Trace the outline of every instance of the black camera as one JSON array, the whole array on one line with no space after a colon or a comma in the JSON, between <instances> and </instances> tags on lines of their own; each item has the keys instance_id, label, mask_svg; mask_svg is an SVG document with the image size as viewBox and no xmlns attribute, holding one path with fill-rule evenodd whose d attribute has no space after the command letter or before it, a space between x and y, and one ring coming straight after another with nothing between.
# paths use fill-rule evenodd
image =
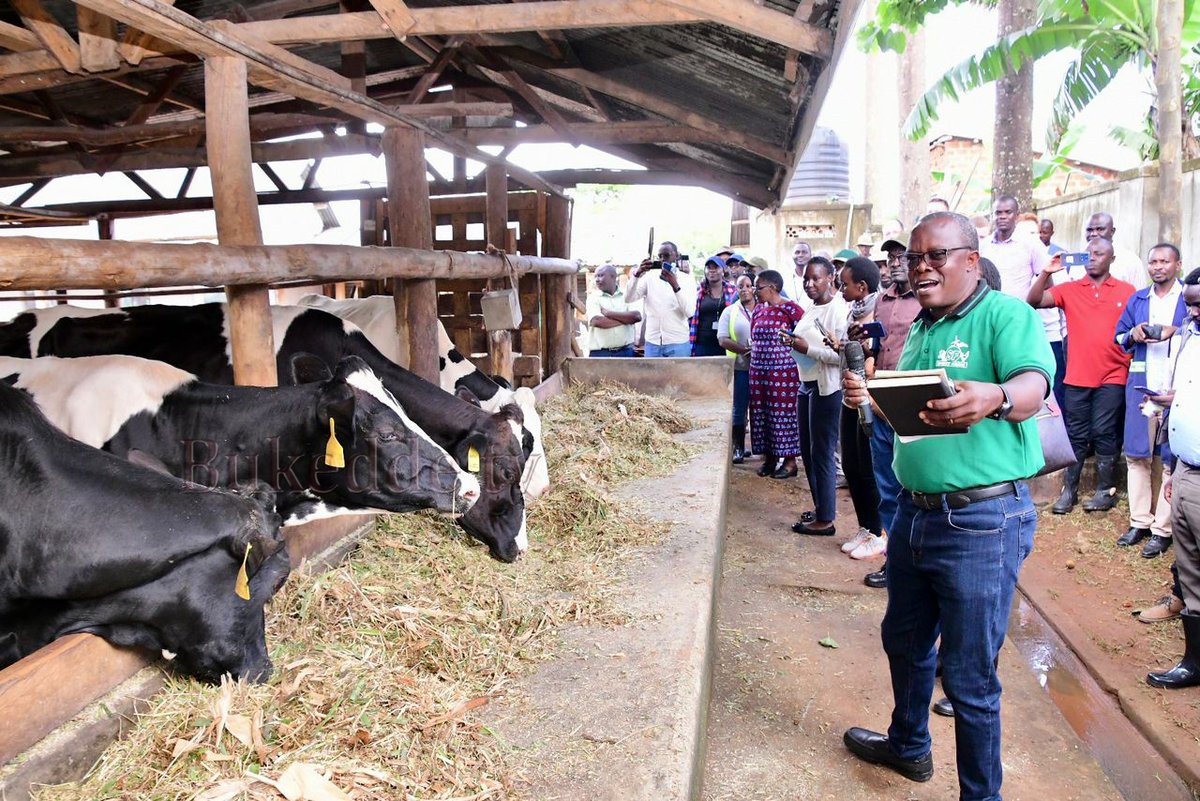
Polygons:
<instances>
[{"instance_id":1,"label":"black camera","mask_svg":"<svg viewBox=\"0 0 1200 801\"><path fill-rule=\"evenodd\" d=\"M1163 327L1159 324L1150 324L1148 323L1143 326L1144 333L1147 339L1160 340L1163 332Z\"/></svg>"}]
</instances>

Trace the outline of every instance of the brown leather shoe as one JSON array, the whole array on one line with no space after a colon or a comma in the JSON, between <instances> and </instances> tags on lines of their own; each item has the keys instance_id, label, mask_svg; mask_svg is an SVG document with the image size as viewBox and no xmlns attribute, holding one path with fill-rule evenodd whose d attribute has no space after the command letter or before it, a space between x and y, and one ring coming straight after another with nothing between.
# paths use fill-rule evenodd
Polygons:
<instances>
[{"instance_id":1,"label":"brown leather shoe","mask_svg":"<svg viewBox=\"0 0 1200 801\"><path fill-rule=\"evenodd\" d=\"M1143 623L1149 624L1167 621L1178 618L1184 608L1184 602L1172 595L1161 597L1156 605L1143 610L1137 615L1137 619Z\"/></svg>"}]
</instances>

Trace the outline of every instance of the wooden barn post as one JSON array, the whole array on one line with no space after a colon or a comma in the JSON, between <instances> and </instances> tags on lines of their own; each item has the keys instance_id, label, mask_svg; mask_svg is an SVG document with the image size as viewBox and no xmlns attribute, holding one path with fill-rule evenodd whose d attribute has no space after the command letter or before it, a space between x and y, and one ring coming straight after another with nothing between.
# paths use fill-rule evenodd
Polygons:
<instances>
[{"instance_id":1,"label":"wooden barn post","mask_svg":"<svg viewBox=\"0 0 1200 801\"><path fill-rule=\"evenodd\" d=\"M574 311L570 303L571 294L575 288L576 277L572 275L555 275L543 275L544 296L543 307L546 348L546 360L545 373L547 377L558 371L565 359L572 355L572 343L575 333ZM570 254L571 222L571 207L569 199L550 195L547 199L546 218L546 229L543 256L569 258Z\"/></svg>"},{"instance_id":2,"label":"wooden barn post","mask_svg":"<svg viewBox=\"0 0 1200 801\"><path fill-rule=\"evenodd\" d=\"M489 163L486 168L485 179L486 195L485 230L485 241L501 250L508 251L508 180L507 171L503 163ZM503 377L512 384L514 380L512 332L507 330L488 331L489 373ZM488 290L516 288L506 275L488 280Z\"/></svg>"},{"instance_id":3,"label":"wooden barn post","mask_svg":"<svg viewBox=\"0 0 1200 801\"><path fill-rule=\"evenodd\" d=\"M411 128L390 127L384 131L382 143L387 175L388 211L387 216L390 245L433 250L433 235L425 157L425 138L422 132ZM435 326L437 322L436 282L432 279L393 280L399 353L408 355L407 368L428 381L438 384L439 367Z\"/></svg>"},{"instance_id":4,"label":"wooden barn post","mask_svg":"<svg viewBox=\"0 0 1200 801\"><path fill-rule=\"evenodd\" d=\"M246 61L232 57L211 57L205 60L206 139L213 191L213 199L219 242L223 245L263 245L252 171ZM226 286L229 309L231 346L235 383L243 385L276 386L277 377L268 286L264 284Z\"/></svg>"}]
</instances>

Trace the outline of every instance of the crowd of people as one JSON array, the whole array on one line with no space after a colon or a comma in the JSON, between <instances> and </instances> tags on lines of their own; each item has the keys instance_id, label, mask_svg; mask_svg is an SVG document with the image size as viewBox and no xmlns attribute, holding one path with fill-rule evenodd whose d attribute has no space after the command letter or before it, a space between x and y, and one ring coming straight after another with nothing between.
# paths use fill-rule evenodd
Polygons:
<instances>
[{"instance_id":1,"label":"crowd of people","mask_svg":"<svg viewBox=\"0 0 1200 801\"><path fill-rule=\"evenodd\" d=\"M891 225L877 246L868 238L837 254L815 253L808 242L795 242L790 268L778 271L726 249L707 259L699 286L669 241L634 270L623 299L611 267L596 275L600 297L589 301L588 324L604 336L593 340L592 355L629 355L640 340L646 356L728 356L734 358L733 462L760 455L762 478L793 479L802 461L813 504L791 528L802 535L831 536L837 532L836 489L843 474L857 518L841 549L855 559L887 558L864 582L889 589L882 629L896 703L886 734L853 727L843 737L850 752L921 782L932 774L928 720L936 670L947 695L933 709L955 717L960 788L964 799L998 799L1001 780L997 659L1019 570L1032 545L1037 516L1025 481L1044 467L1037 417L1062 414L1074 458L1051 512L1107 512L1117 506L1121 455L1125 455L1130 524L1115 542L1153 560L1176 544L1175 591L1140 616L1147 623L1182 618L1185 654L1179 665L1146 677L1157 688L1200 686L1200 413L1195 410L1200 366L1200 268L1185 274L1178 245L1163 242L1149 249L1144 260L1115 242L1114 216L1099 211L1088 219L1081 249L1073 253L1055 242L1054 222L1020 210L1017 199L1001 194L987 217L970 218L948 211L936 197L911 233ZM956 394L928 403L920 416L930 427L967 428L965 435L899 439L883 415L862 426L858 409L871 404L863 379L881 371L945 369ZM1080 504L1081 479L1088 459L1095 463L1095 491ZM861 372L847 369L857 348L865 355ZM1155 460L1161 461L1161 486L1153 487ZM641 315L628 304L642 299Z\"/></svg>"}]
</instances>

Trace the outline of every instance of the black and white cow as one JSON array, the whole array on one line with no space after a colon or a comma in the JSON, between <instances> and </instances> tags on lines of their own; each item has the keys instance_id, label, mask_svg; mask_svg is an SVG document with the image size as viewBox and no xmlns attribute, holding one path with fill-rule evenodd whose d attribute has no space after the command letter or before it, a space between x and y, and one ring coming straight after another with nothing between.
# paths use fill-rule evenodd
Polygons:
<instances>
[{"instance_id":1,"label":"black and white cow","mask_svg":"<svg viewBox=\"0 0 1200 801\"><path fill-rule=\"evenodd\" d=\"M121 354L73 358L45 357L30 360L0 356L0 378L29 393L51 422L79 441L126 457L132 452L157 461L171 474L208 487L256 486L264 483L274 491L276 508L288 524L350 512L407 512L429 507L455 515L466 512L480 497L477 476L465 471L403 413L370 369L357 357L344 358L334 374L314 356L296 356L291 366L295 386L267 388L205 384L192 374L161 362ZM336 468L323 464L332 422L336 439L344 450L344 467Z\"/></svg>"},{"instance_id":2,"label":"black and white cow","mask_svg":"<svg viewBox=\"0 0 1200 801\"><path fill-rule=\"evenodd\" d=\"M179 669L213 681L224 673L263 681L271 672L263 631L263 605L288 575L288 555L278 534L279 518L250 498L195 486L72 440L48 422L26 394L0 383L0 576L0 668L61 636L77 632L95 633L115 643L175 652ZM251 578L248 602L234 593L243 559Z\"/></svg>"},{"instance_id":3,"label":"black and white cow","mask_svg":"<svg viewBox=\"0 0 1200 801\"><path fill-rule=\"evenodd\" d=\"M280 379L286 381L292 356L309 353L331 365L350 355L362 358L416 424L453 457L460 467L480 472L480 500L457 521L467 532L487 545L493 557L511 562L528 547L523 496L520 487L521 472L532 451L532 441L522 436L523 413L516 404L508 404L492 414L445 392L385 358L354 325L321 310L293 306L272 308L275 347ZM233 383L226 309L222 303L193 306L139 306L102 313L87 309L82 317L72 317L64 306L21 313L0 332L0 348L7 355L28 357L32 355L82 356L120 353L167 362L212 383ZM39 325L39 319L50 311L56 318L51 326Z\"/></svg>"},{"instance_id":4,"label":"black and white cow","mask_svg":"<svg viewBox=\"0 0 1200 801\"><path fill-rule=\"evenodd\" d=\"M527 499L536 499L549 489L550 482L542 437L542 427L532 390L523 387L515 389L501 385L481 371L454 346L440 320L438 324L439 366L439 384L444 391L454 394L464 390L479 401L481 408L495 412L507 403L516 403L522 410L525 430L532 439L531 455L523 468L522 487ZM402 361L398 345L394 299L389 294L357 299L332 299L316 293L301 297L298 304L327 311L355 324L379 351L396 364Z\"/></svg>"}]
</instances>

